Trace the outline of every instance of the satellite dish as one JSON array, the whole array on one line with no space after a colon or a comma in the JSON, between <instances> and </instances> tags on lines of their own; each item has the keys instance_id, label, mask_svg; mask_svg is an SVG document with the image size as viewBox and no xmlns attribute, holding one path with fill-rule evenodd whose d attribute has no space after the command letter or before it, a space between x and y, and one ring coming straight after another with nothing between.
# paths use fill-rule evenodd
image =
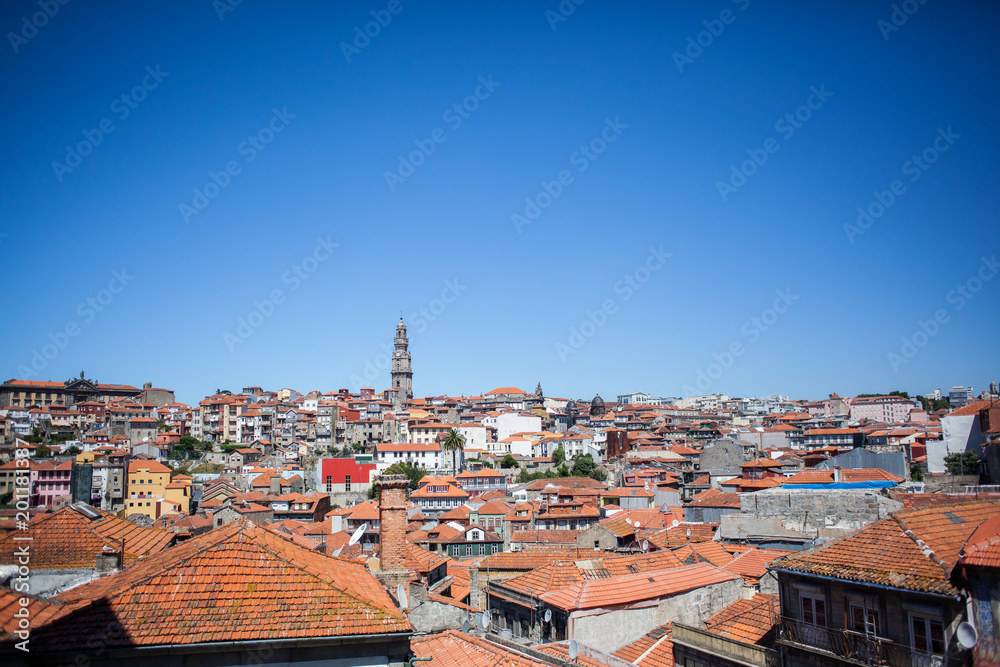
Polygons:
<instances>
[{"instance_id":1,"label":"satellite dish","mask_svg":"<svg viewBox=\"0 0 1000 667\"><path fill-rule=\"evenodd\" d=\"M462 631L464 633L468 633L469 631L469 622L470 621L466 620L463 622Z\"/></svg>"},{"instance_id":2,"label":"satellite dish","mask_svg":"<svg viewBox=\"0 0 1000 667\"><path fill-rule=\"evenodd\" d=\"M551 619L552 613L550 609L546 609L544 614L543 616L543 620L547 623L551 621Z\"/></svg>"},{"instance_id":3,"label":"satellite dish","mask_svg":"<svg viewBox=\"0 0 1000 667\"><path fill-rule=\"evenodd\" d=\"M570 659L575 661L578 655L578 642L574 639L569 641L568 654Z\"/></svg>"},{"instance_id":4,"label":"satellite dish","mask_svg":"<svg viewBox=\"0 0 1000 667\"><path fill-rule=\"evenodd\" d=\"M397 599L402 610L408 608L405 588L403 583L397 584Z\"/></svg>"},{"instance_id":5,"label":"satellite dish","mask_svg":"<svg viewBox=\"0 0 1000 667\"><path fill-rule=\"evenodd\" d=\"M489 629L490 623L490 615L488 611L483 611L479 616L478 622L478 626L480 630L485 631Z\"/></svg>"},{"instance_id":6,"label":"satellite dish","mask_svg":"<svg viewBox=\"0 0 1000 667\"><path fill-rule=\"evenodd\" d=\"M978 641L978 634L974 626L968 622L963 622L957 627L956 636L960 645L965 649L971 649L975 647Z\"/></svg>"},{"instance_id":7,"label":"satellite dish","mask_svg":"<svg viewBox=\"0 0 1000 667\"><path fill-rule=\"evenodd\" d=\"M671 524L671 527L675 527L679 525L679 521L676 519L674 519Z\"/></svg>"},{"instance_id":8,"label":"satellite dish","mask_svg":"<svg viewBox=\"0 0 1000 667\"><path fill-rule=\"evenodd\" d=\"M641 524L638 520L634 522L634 527L636 528L640 528Z\"/></svg>"},{"instance_id":9,"label":"satellite dish","mask_svg":"<svg viewBox=\"0 0 1000 667\"><path fill-rule=\"evenodd\" d=\"M648 540L644 539L641 546L643 551L644 552L648 552L649 544Z\"/></svg>"},{"instance_id":10,"label":"satellite dish","mask_svg":"<svg viewBox=\"0 0 1000 667\"><path fill-rule=\"evenodd\" d=\"M361 538L368 526L367 522L359 526L352 535L349 541L348 545L353 545L357 543Z\"/></svg>"}]
</instances>

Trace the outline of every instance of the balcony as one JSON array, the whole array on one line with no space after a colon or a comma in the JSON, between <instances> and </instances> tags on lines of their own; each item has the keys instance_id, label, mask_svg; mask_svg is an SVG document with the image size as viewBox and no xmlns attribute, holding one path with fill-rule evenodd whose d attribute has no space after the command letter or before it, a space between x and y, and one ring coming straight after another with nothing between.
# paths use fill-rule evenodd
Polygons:
<instances>
[{"instance_id":1,"label":"balcony","mask_svg":"<svg viewBox=\"0 0 1000 667\"><path fill-rule=\"evenodd\" d=\"M816 653L829 654L846 661L858 664L897 667L961 667L967 663L966 655L941 655L926 653L905 645L886 639L846 630L817 626L794 619L782 618L779 624L779 643Z\"/></svg>"}]
</instances>

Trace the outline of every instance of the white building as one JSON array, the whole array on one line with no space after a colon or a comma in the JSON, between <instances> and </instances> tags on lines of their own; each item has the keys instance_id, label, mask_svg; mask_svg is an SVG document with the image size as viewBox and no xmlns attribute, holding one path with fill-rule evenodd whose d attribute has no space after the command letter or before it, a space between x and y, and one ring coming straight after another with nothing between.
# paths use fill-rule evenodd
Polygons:
<instances>
[{"instance_id":1,"label":"white building","mask_svg":"<svg viewBox=\"0 0 1000 667\"><path fill-rule=\"evenodd\" d=\"M973 403L962 408L955 410L941 419L942 429L942 446L932 447L929 441L927 449L927 464L929 473L946 473L944 458L950 454L974 451L981 453L984 441L979 414L979 404Z\"/></svg>"},{"instance_id":2,"label":"white building","mask_svg":"<svg viewBox=\"0 0 1000 667\"><path fill-rule=\"evenodd\" d=\"M490 412L483 420L483 425L495 428L497 432L497 440L502 440L517 433L538 432L542 430L542 419L537 415L513 411L507 412Z\"/></svg>"},{"instance_id":3,"label":"white building","mask_svg":"<svg viewBox=\"0 0 1000 667\"><path fill-rule=\"evenodd\" d=\"M430 473L436 473L451 469L451 453L442 453L439 443L433 442L431 443L376 443L376 463L379 474L395 463L408 463L413 466L425 469ZM443 467L444 459L447 459L447 465Z\"/></svg>"},{"instance_id":4,"label":"white building","mask_svg":"<svg viewBox=\"0 0 1000 667\"><path fill-rule=\"evenodd\" d=\"M467 449L487 450L488 441L487 428L482 425L470 424L457 426L455 428L465 439L464 447Z\"/></svg>"},{"instance_id":5,"label":"white building","mask_svg":"<svg viewBox=\"0 0 1000 667\"><path fill-rule=\"evenodd\" d=\"M921 409L921 403L915 399L909 399L899 396L878 396L874 397L855 398L851 400L849 418L853 421L864 419L877 422L896 423L903 423L909 420L910 412L915 409Z\"/></svg>"}]
</instances>

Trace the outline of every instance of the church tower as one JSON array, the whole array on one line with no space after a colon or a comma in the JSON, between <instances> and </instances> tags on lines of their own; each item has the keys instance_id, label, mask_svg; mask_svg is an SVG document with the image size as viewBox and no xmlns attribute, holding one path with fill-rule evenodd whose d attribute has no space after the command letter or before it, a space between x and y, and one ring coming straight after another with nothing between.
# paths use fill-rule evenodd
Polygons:
<instances>
[{"instance_id":1,"label":"church tower","mask_svg":"<svg viewBox=\"0 0 1000 667\"><path fill-rule=\"evenodd\" d=\"M391 380L392 388L396 390L393 409L397 411L401 410L404 404L413 399L411 359L408 349L408 340L406 330L406 326L401 318L396 328L396 332L394 344L395 348L392 357Z\"/></svg>"}]
</instances>

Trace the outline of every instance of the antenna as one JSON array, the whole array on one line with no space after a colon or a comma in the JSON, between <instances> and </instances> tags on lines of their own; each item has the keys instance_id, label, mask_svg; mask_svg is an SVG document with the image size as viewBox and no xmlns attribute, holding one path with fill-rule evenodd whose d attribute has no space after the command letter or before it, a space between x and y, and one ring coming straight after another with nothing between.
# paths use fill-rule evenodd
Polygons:
<instances>
[{"instance_id":1,"label":"antenna","mask_svg":"<svg viewBox=\"0 0 1000 667\"><path fill-rule=\"evenodd\" d=\"M366 531L369 523L365 522L355 530L350 539L348 545L353 545L357 543L361 538L365 531Z\"/></svg>"},{"instance_id":2,"label":"antenna","mask_svg":"<svg viewBox=\"0 0 1000 667\"><path fill-rule=\"evenodd\" d=\"M406 593L405 588L403 583L397 584L397 599L399 603L401 609L407 609L408 607Z\"/></svg>"},{"instance_id":3,"label":"antenna","mask_svg":"<svg viewBox=\"0 0 1000 667\"><path fill-rule=\"evenodd\" d=\"M574 639L569 641L568 653L570 660L575 661L578 655L579 650L578 646L578 642Z\"/></svg>"},{"instance_id":4,"label":"antenna","mask_svg":"<svg viewBox=\"0 0 1000 667\"><path fill-rule=\"evenodd\" d=\"M974 626L968 622L963 622L957 627L956 636L960 645L965 649L971 649L975 647L978 641L978 634Z\"/></svg>"},{"instance_id":5,"label":"antenna","mask_svg":"<svg viewBox=\"0 0 1000 667\"><path fill-rule=\"evenodd\" d=\"M547 623L551 621L551 618L552 614L551 609L546 609L544 614L543 616L543 620Z\"/></svg>"}]
</instances>

